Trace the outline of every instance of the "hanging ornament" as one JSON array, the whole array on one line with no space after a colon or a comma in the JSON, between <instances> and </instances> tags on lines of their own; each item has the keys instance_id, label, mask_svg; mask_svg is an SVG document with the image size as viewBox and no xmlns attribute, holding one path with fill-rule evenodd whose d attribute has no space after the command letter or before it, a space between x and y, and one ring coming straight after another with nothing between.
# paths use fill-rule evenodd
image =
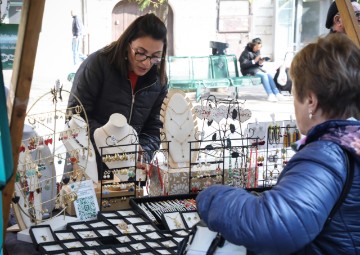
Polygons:
<instances>
[{"instance_id":1,"label":"hanging ornament","mask_svg":"<svg viewBox=\"0 0 360 255\"><path fill-rule=\"evenodd\" d=\"M234 124L230 124L230 129L231 133L234 133L235 131L235 125Z\"/></svg>"},{"instance_id":2,"label":"hanging ornament","mask_svg":"<svg viewBox=\"0 0 360 255\"><path fill-rule=\"evenodd\" d=\"M45 186L44 185L45 190L50 190L51 186L50 188L50 180L47 180Z\"/></svg>"},{"instance_id":3,"label":"hanging ornament","mask_svg":"<svg viewBox=\"0 0 360 255\"><path fill-rule=\"evenodd\" d=\"M19 196L15 196L12 198L12 202L15 204L17 204L19 202L20 198Z\"/></svg>"},{"instance_id":4,"label":"hanging ornament","mask_svg":"<svg viewBox=\"0 0 360 255\"><path fill-rule=\"evenodd\" d=\"M216 141L217 136L215 132L212 137L212 141Z\"/></svg>"},{"instance_id":5,"label":"hanging ornament","mask_svg":"<svg viewBox=\"0 0 360 255\"><path fill-rule=\"evenodd\" d=\"M235 120L236 119L238 115L238 111L235 109L233 109L232 114L232 119Z\"/></svg>"}]
</instances>

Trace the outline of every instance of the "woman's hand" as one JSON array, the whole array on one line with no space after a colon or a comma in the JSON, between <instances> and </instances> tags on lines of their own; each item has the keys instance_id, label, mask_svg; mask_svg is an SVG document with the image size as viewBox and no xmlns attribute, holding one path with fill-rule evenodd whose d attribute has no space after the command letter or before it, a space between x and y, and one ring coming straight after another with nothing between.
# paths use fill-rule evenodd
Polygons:
<instances>
[{"instance_id":1,"label":"woman's hand","mask_svg":"<svg viewBox=\"0 0 360 255\"><path fill-rule=\"evenodd\" d=\"M261 55L259 55L254 59L255 63L259 63L257 64L262 65L264 61L264 59L262 59Z\"/></svg>"}]
</instances>

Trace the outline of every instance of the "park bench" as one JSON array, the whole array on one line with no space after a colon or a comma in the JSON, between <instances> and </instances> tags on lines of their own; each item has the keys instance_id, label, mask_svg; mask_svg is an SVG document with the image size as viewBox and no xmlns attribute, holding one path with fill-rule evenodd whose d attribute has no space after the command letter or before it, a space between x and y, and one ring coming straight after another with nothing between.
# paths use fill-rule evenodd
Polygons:
<instances>
[{"instance_id":1,"label":"park bench","mask_svg":"<svg viewBox=\"0 0 360 255\"><path fill-rule=\"evenodd\" d=\"M175 88L187 91L196 91L196 101L200 99L203 89L210 88L224 88L235 87L235 95L238 99L238 88L246 86L261 85L261 78L254 76L241 76L238 67L238 62L236 56L232 54L228 55L195 56L167 56L167 63L168 83L169 89Z\"/></svg>"}]
</instances>

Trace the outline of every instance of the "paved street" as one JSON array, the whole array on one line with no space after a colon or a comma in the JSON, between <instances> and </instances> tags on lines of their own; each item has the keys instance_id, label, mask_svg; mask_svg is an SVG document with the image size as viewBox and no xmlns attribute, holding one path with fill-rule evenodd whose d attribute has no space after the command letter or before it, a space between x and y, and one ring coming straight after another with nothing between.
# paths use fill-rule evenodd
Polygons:
<instances>
[{"instance_id":1,"label":"paved street","mask_svg":"<svg viewBox=\"0 0 360 255\"><path fill-rule=\"evenodd\" d=\"M251 118L247 121L244 124L257 122L265 122L272 121L271 115L275 113L275 121L295 119L293 103L293 97L289 95L285 95L286 101L271 102L267 101L267 96L262 86L252 86L250 87L244 87L238 89L239 97L238 101L243 104L243 109L249 109L252 113ZM230 98L234 90L232 87L227 90L222 88L221 92L210 91L211 95L214 95L218 98ZM187 93L192 102L196 105L195 98L195 93Z\"/></svg>"}]
</instances>

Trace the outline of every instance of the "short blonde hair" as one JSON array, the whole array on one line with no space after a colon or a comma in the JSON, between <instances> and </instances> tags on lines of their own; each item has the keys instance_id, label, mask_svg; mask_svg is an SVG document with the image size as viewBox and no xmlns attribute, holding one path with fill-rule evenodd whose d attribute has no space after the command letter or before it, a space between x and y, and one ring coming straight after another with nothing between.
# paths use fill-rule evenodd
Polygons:
<instances>
[{"instance_id":1,"label":"short blonde hair","mask_svg":"<svg viewBox=\"0 0 360 255\"><path fill-rule=\"evenodd\" d=\"M315 43L311 43L303 48L293 59L290 69L290 75L293 82L293 93L301 103L311 91L317 96L319 106L322 110L327 118L334 118L344 119L352 117L360 120L360 49L344 34L337 33L330 34L325 37L320 37Z\"/></svg>"}]
</instances>

